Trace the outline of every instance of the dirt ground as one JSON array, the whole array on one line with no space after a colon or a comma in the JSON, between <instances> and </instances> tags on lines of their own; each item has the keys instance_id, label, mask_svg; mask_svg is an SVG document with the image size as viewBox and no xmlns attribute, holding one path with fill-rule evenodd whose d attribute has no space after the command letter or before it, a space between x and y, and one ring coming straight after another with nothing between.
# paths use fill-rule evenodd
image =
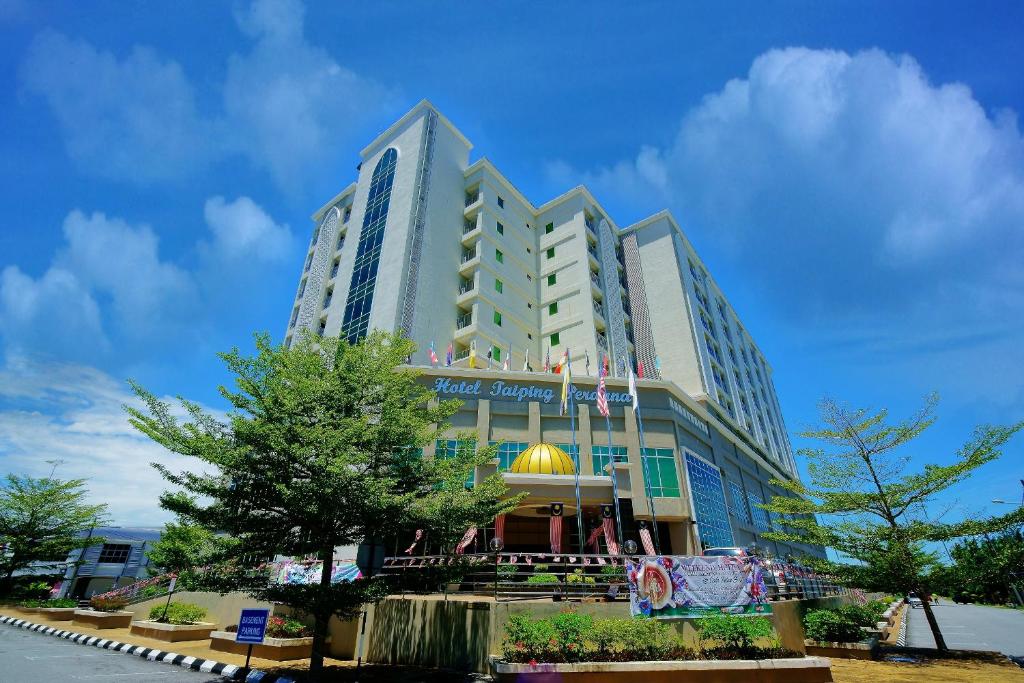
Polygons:
<instances>
[{"instance_id":1,"label":"dirt ground","mask_svg":"<svg viewBox=\"0 0 1024 683\"><path fill-rule=\"evenodd\" d=\"M971 661L945 660L934 660L919 664L876 661L864 661L832 659L832 670L834 683L1024 683L1024 670L1012 664L1001 664Z\"/></svg>"}]
</instances>

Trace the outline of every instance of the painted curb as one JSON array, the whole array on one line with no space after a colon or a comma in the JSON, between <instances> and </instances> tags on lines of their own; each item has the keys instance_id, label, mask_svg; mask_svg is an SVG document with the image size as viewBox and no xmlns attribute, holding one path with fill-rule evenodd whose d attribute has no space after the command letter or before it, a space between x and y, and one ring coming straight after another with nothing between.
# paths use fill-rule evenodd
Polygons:
<instances>
[{"instance_id":1,"label":"painted curb","mask_svg":"<svg viewBox=\"0 0 1024 683\"><path fill-rule=\"evenodd\" d=\"M294 679L281 677L258 670L252 670L242 679L243 669L237 666L200 658L182 655L169 651L158 650L56 628L11 617L0 615L0 624L5 624L69 640L78 644L89 645L140 657L156 662L161 662L178 666L192 670L222 676L234 681L244 681L248 683L295 683Z\"/></svg>"},{"instance_id":2,"label":"painted curb","mask_svg":"<svg viewBox=\"0 0 1024 683\"><path fill-rule=\"evenodd\" d=\"M906 647L907 627L910 616L910 610L912 609L908 603L904 610L903 617L900 624L900 629L896 641L896 645L900 647Z\"/></svg>"}]
</instances>

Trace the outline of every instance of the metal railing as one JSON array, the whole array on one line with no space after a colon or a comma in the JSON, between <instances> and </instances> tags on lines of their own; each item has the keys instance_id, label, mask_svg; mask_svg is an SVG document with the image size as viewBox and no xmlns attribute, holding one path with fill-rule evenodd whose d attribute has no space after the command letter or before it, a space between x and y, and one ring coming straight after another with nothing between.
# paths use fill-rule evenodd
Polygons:
<instances>
[{"instance_id":1,"label":"metal railing","mask_svg":"<svg viewBox=\"0 0 1024 683\"><path fill-rule=\"evenodd\" d=\"M390 578L392 590L400 594L464 594L490 596L500 601L547 599L560 600L628 600L628 586L625 571L626 557L603 554L557 554L500 552L457 555L440 555L387 557L379 573ZM816 574L808 568L796 564L761 559L762 572L770 601L814 598L843 594L846 590L828 577Z\"/></svg>"},{"instance_id":2,"label":"metal railing","mask_svg":"<svg viewBox=\"0 0 1024 683\"><path fill-rule=\"evenodd\" d=\"M167 595L172 580L176 578L176 574L168 573L141 580L125 586L100 594L91 597L96 598L123 598L127 600L127 604L135 604L147 600Z\"/></svg>"},{"instance_id":3,"label":"metal railing","mask_svg":"<svg viewBox=\"0 0 1024 683\"><path fill-rule=\"evenodd\" d=\"M482 195L478 192L471 195L467 194L465 200L465 206L467 207L471 205L477 201L481 199Z\"/></svg>"},{"instance_id":4,"label":"metal railing","mask_svg":"<svg viewBox=\"0 0 1024 683\"><path fill-rule=\"evenodd\" d=\"M457 329L461 329L468 326L472 323L472 314L468 314L457 317L456 324Z\"/></svg>"}]
</instances>

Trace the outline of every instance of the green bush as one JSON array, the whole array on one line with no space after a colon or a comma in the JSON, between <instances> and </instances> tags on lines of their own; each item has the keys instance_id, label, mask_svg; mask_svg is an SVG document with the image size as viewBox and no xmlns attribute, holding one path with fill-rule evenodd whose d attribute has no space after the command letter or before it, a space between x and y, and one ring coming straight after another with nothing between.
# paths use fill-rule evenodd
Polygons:
<instances>
[{"instance_id":1,"label":"green bush","mask_svg":"<svg viewBox=\"0 0 1024 683\"><path fill-rule=\"evenodd\" d=\"M505 637L503 643L503 656L506 661L513 662L526 662L531 660L544 661L555 661L553 654L556 650L557 640L557 634L551 621L545 619L533 620L529 613L511 615L505 625Z\"/></svg>"},{"instance_id":2,"label":"green bush","mask_svg":"<svg viewBox=\"0 0 1024 683\"><path fill-rule=\"evenodd\" d=\"M528 577L526 581L527 584L553 584L559 582L557 575L546 573L542 573L540 574L534 574Z\"/></svg>"},{"instance_id":3,"label":"green bush","mask_svg":"<svg viewBox=\"0 0 1024 683\"><path fill-rule=\"evenodd\" d=\"M596 583L595 577L591 576L585 576L582 569L577 569L566 576L566 583L583 583L592 585Z\"/></svg>"},{"instance_id":4,"label":"green bush","mask_svg":"<svg viewBox=\"0 0 1024 683\"><path fill-rule=\"evenodd\" d=\"M846 618L860 626L873 627L882 619L882 615L887 607L885 604L876 601L872 601L863 605L851 604L840 607L836 611L840 612Z\"/></svg>"},{"instance_id":5,"label":"green bush","mask_svg":"<svg viewBox=\"0 0 1024 683\"><path fill-rule=\"evenodd\" d=\"M740 651L746 651L754 648L754 640L773 637L774 631L770 619L763 617L754 617L720 614L700 618L695 624L701 641L714 641L731 650Z\"/></svg>"},{"instance_id":6,"label":"green bush","mask_svg":"<svg viewBox=\"0 0 1024 683\"><path fill-rule=\"evenodd\" d=\"M39 599L24 599L26 600L21 600L16 604L22 608L36 608L41 606L44 601Z\"/></svg>"},{"instance_id":7,"label":"green bush","mask_svg":"<svg viewBox=\"0 0 1024 683\"><path fill-rule=\"evenodd\" d=\"M667 624L651 619L638 616L630 619L603 619L596 622L591 632L591 638L600 659L615 661L634 661L676 659L692 659L695 655L694 651L682 647L677 636Z\"/></svg>"},{"instance_id":8,"label":"green bush","mask_svg":"<svg viewBox=\"0 0 1024 683\"><path fill-rule=\"evenodd\" d=\"M508 564L502 564L497 567L498 576L503 580L510 580L518 573L518 568L516 565Z\"/></svg>"},{"instance_id":9,"label":"green bush","mask_svg":"<svg viewBox=\"0 0 1024 683\"><path fill-rule=\"evenodd\" d=\"M279 638L297 638L308 637L313 634L312 629L296 619L289 617L273 616L269 618L267 628L265 633L268 637Z\"/></svg>"},{"instance_id":10,"label":"green bush","mask_svg":"<svg viewBox=\"0 0 1024 683\"><path fill-rule=\"evenodd\" d=\"M199 623L204 619L207 613L203 607L197 605L186 603L172 603L166 606L166 616L164 613L165 605L157 605L152 607L149 613L149 619L155 621L177 625L186 625Z\"/></svg>"},{"instance_id":11,"label":"green bush","mask_svg":"<svg viewBox=\"0 0 1024 683\"><path fill-rule=\"evenodd\" d=\"M49 597L51 586L47 581L32 581L26 584L23 584L17 588L16 592L18 596L26 600L44 600Z\"/></svg>"},{"instance_id":12,"label":"green bush","mask_svg":"<svg viewBox=\"0 0 1024 683\"><path fill-rule=\"evenodd\" d=\"M40 601L39 607L52 608L73 608L78 606L78 601L70 598L59 598L45 601Z\"/></svg>"},{"instance_id":13,"label":"green bush","mask_svg":"<svg viewBox=\"0 0 1024 683\"><path fill-rule=\"evenodd\" d=\"M125 607L128 603L127 599L119 596L111 597L105 597L95 596L90 599L90 607L96 611L107 612L114 612L119 611Z\"/></svg>"},{"instance_id":14,"label":"green bush","mask_svg":"<svg viewBox=\"0 0 1024 683\"><path fill-rule=\"evenodd\" d=\"M606 577L608 581L625 580L625 568L621 566L611 565L605 565L601 567L600 573L602 577Z\"/></svg>"},{"instance_id":15,"label":"green bush","mask_svg":"<svg viewBox=\"0 0 1024 683\"><path fill-rule=\"evenodd\" d=\"M534 573L548 573L550 570L550 564L539 563L533 565L533 569Z\"/></svg>"},{"instance_id":16,"label":"green bush","mask_svg":"<svg viewBox=\"0 0 1024 683\"><path fill-rule=\"evenodd\" d=\"M140 592L140 597L154 597L163 594L167 592L165 587L157 585L151 585L143 588Z\"/></svg>"},{"instance_id":17,"label":"green bush","mask_svg":"<svg viewBox=\"0 0 1024 683\"><path fill-rule=\"evenodd\" d=\"M803 620L806 635L809 639L821 642L859 642L864 639L864 634L859 624L844 610L817 609L808 611L805 615Z\"/></svg>"}]
</instances>

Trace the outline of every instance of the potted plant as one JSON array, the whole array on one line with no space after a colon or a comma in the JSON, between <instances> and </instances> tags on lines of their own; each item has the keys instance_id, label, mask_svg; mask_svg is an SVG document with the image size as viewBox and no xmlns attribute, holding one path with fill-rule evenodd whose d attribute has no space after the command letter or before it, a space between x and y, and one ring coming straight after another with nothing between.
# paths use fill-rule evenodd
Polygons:
<instances>
[{"instance_id":1,"label":"potted plant","mask_svg":"<svg viewBox=\"0 0 1024 683\"><path fill-rule=\"evenodd\" d=\"M90 609L76 609L73 618L73 623L88 625L98 629L125 628L130 626L134 613L122 610L127 604L127 599L119 596L108 597L94 596L90 601Z\"/></svg>"},{"instance_id":2,"label":"potted plant","mask_svg":"<svg viewBox=\"0 0 1024 683\"><path fill-rule=\"evenodd\" d=\"M59 598L41 602L37 610L39 614L46 616L48 619L61 621L70 620L74 617L74 613L77 607L77 601L70 598Z\"/></svg>"},{"instance_id":3,"label":"potted plant","mask_svg":"<svg viewBox=\"0 0 1024 683\"><path fill-rule=\"evenodd\" d=\"M252 656L275 661L283 661L309 658L312 651L313 636L312 629L296 619L282 616L271 616L268 621L264 642L253 646ZM223 631L214 631L210 634L211 642L211 649L241 655L246 655L248 644L235 642L238 625L230 625Z\"/></svg>"},{"instance_id":4,"label":"potted plant","mask_svg":"<svg viewBox=\"0 0 1024 683\"><path fill-rule=\"evenodd\" d=\"M166 606L160 605L153 606L149 614L149 619L132 622L130 629L132 633L142 636L170 642L175 642L207 639L216 626L214 623L203 622L207 612L202 606L186 603L172 603Z\"/></svg>"},{"instance_id":5,"label":"potted plant","mask_svg":"<svg viewBox=\"0 0 1024 683\"><path fill-rule=\"evenodd\" d=\"M805 650L810 655L852 659L873 659L878 645L878 634L865 629L874 627L878 617L873 609L863 606L848 605L837 609L810 609L804 616L803 621L806 637Z\"/></svg>"}]
</instances>

